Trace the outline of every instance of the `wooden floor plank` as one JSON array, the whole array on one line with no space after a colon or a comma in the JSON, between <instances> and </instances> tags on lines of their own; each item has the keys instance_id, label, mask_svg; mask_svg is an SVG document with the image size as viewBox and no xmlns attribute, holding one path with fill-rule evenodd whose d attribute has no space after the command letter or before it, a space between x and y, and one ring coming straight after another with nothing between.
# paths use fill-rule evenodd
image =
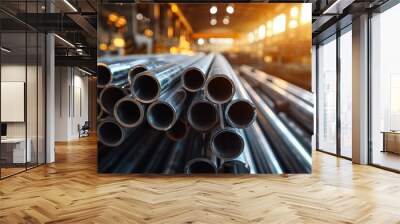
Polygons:
<instances>
[{"instance_id":1,"label":"wooden floor plank","mask_svg":"<svg viewBox=\"0 0 400 224\"><path fill-rule=\"evenodd\" d=\"M40 167L0 181L0 223L400 223L400 175L368 166L355 165L348 161L318 152L313 152L313 173L309 175L290 175L286 177L269 175L230 177L164 177L129 175L115 175L97 174L96 165L96 141L93 136L75 142L56 144L56 163Z\"/></svg>"}]
</instances>

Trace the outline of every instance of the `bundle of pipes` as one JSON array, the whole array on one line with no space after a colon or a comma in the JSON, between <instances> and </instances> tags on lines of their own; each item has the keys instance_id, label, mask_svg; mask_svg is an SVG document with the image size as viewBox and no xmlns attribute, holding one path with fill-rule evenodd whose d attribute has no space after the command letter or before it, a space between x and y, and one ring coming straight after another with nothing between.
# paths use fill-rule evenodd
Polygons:
<instances>
[{"instance_id":1,"label":"bundle of pipes","mask_svg":"<svg viewBox=\"0 0 400 224\"><path fill-rule=\"evenodd\" d=\"M277 174L289 171L303 172L306 168L302 169L304 161L287 148L284 152L286 156L297 157L289 160L302 164L290 168L275 150L284 140L275 145L266 137L260 127L264 129L265 123L262 119L258 119L256 110L260 108L259 99L248 93L249 86L244 86L226 59L221 55L199 53L193 56L175 55L165 55L135 56L100 59L98 67L98 87L100 91L98 102L98 124L99 156L102 156L99 170L103 172L132 173L160 173L167 174L184 173L188 174L201 173L227 173L240 174L273 173ZM282 131L271 132L278 138ZM297 147L296 143L287 143L284 147L293 145ZM272 128L281 128L278 124Z\"/></svg>"}]
</instances>

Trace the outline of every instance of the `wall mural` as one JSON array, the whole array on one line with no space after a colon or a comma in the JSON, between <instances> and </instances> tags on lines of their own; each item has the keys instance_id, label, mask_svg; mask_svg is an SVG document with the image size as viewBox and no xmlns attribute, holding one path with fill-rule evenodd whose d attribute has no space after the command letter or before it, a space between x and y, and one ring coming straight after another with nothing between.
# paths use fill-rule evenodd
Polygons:
<instances>
[{"instance_id":1,"label":"wall mural","mask_svg":"<svg viewBox=\"0 0 400 224\"><path fill-rule=\"evenodd\" d=\"M98 24L98 106L97 110L98 168L99 173L214 174L262 174L311 173L311 137L313 133L313 96L308 88L312 85L300 86L295 79L311 80L311 3L259 4L171 4L122 4L102 4Z\"/></svg>"}]
</instances>

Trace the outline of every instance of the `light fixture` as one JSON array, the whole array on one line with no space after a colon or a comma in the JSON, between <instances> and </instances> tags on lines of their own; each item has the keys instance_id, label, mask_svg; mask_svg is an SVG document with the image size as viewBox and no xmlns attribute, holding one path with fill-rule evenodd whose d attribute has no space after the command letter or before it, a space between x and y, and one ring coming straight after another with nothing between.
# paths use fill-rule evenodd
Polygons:
<instances>
[{"instance_id":1,"label":"light fixture","mask_svg":"<svg viewBox=\"0 0 400 224\"><path fill-rule=\"evenodd\" d=\"M299 12L298 7L292 7L290 11L290 14L292 18L296 18L297 17Z\"/></svg>"},{"instance_id":2,"label":"light fixture","mask_svg":"<svg viewBox=\"0 0 400 224\"><path fill-rule=\"evenodd\" d=\"M307 23L311 22L312 18L312 9L311 4L305 3L302 6L301 11L301 15L300 19L301 23Z\"/></svg>"},{"instance_id":3,"label":"light fixture","mask_svg":"<svg viewBox=\"0 0 400 224\"><path fill-rule=\"evenodd\" d=\"M113 43L115 47L120 48L126 47L125 46L125 41L124 39L120 37L117 37L113 39Z\"/></svg>"},{"instance_id":4,"label":"light fixture","mask_svg":"<svg viewBox=\"0 0 400 224\"><path fill-rule=\"evenodd\" d=\"M272 25L272 21L268 21L267 24L267 29L272 29L273 23Z\"/></svg>"},{"instance_id":5,"label":"light fixture","mask_svg":"<svg viewBox=\"0 0 400 224\"><path fill-rule=\"evenodd\" d=\"M136 15L136 19L138 20L142 20L143 18L143 14L139 13L137 14Z\"/></svg>"},{"instance_id":6,"label":"light fixture","mask_svg":"<svg viewBox=\"0 0 400 224\"><path fill-rule=\"evenodd\" d=\"M232 38L209 38L209 40L210 44L221 45L232 45L234 43L234 39Z\"/></svg>"},{"instance_id":7,"label":"light fixture","mask_svg":"<svg viewBox=\"0 0 400 224\"><path fill-rule=\"evenodd\" d=\"M113 23L115 23L118 19L118 15L117 15L114 13L110 13L108 16L108 20Z\"/></svg>"},{"instance_id":8,"label":"light fixture","mask_svg":"<svg viewBox=\"0 0 400 224\"><path fill-rule=\"evenodd\" d=\"M67 0L63 0L65 4L67 4L74 12L78 12L78 10Z\"/></svg>"},{"instance_id":9,"label":"light fixture","mask_svg":"<svg viewBox=\"0 0 400 224\"><path fill-rule=\"evenodd\" d=\"M127 20L123 17L119 17L119 18L116 23L116 27L120 28L121 27L125 26L127 24Z\"/></svg>"},{"instance_id":10,"label":"light fixture","mask_svg":"<svg viewBox=\"0 0 400 224\"><path fill-rule=\"evenodd\" d=\"M204 45L205 41L203 38L200 38L197 40L197 44L200 45Z\"/></svg>"},{"instance_id":11,"label":"light fixture","mask_svg":"<svg viewBox=\"0 0 400 224\"><path fill-rule=\"evenodd\" d=\"M273 30L272 28L273 34L276 34L284 32L286 29L286 16L285 14L281 14L277 16L273 19Z\"/></svg>"},{"instance_id":12,"label":"light fixture","mask_svg":"<svg viewBox=\"0 0 400 224\"><path fill-rule=\"evenodd\" d=\"M217 24L217 19L216 18L212 18L210 21L210 23L213 27L214 26Z\"/></svg>"},{"instance_id":13,"label":"light fixture","mask_svg":"<svg viewBox=\"0 0 400 224\"><path fill-rule=\"evenodd\" d=\"M259 30L258 28L258 33L259 39L264 39L265 37L266 32L266 28L265 25L260 25Z\"/></svg>"},{"instance_id":14,"label":"light fixture","mask_svg":"<svg viewBox=\"0 0 400 224\"><path fill-rule=\"evenodd\" d=\"M251 44L254 40L256 38L254 37L254 33L252 32L251 32L249 33L248 34L248 40Z\"/></svg>"},{"instance_id":15,"label":"light fixture","mask_svg":"<svg viewBox=\"0 0 400 224\"><path fill-rule=\"evenodd\" d=\"M226 12L229 14L233 14L234 12L234 7L232 5L228 5L226 8Z\"/></svg>"},{"instance_id":16,"label":"light fixture","mask_svg":"<svg viewBox=\"0 0 400 224\"><path fill-rule=\"evenodd\" d=\"M154 36L153 35L153 31L151 29L147 29L147 27L144 32L145 36L150 37Z\"/></svg>"},{"instance_id":17,"label":"light fixture","mask_svg":"<svg viewBox=\"0 0 400 224\"><path fill-rule=\"evenodd\" d=\"M179 12L178 11L178 6L175 4L174 3L171 7L171 11L175 13Z\"/></svg>"},{"instance_id":18,"label":"light fixture","mask_svg":"<svg viewBox=\"0 0 400 224\"><path fill-rule=\"evenodd\" d=\"M289 21L288 27L291 29L295 28L299 25L298 24L297 20L292 19L292 20Z\"/></svg>"},{"instance_id":19,"label":"light fixture","mask_svg":"<svg viewBox=\"0 0 400 224\"><path fill-rule=\"evenodd\" d=\"M75 45L65 39L60 36L56 34L53 35L56 37L67 45L73 48L75 48Z\"/></svg>"},{"instance_id":20,"label":"light fixture","mask_svg":"<svg viewBox=\"0 0 400 224\"><path fill-rule=\"evenodd\" d=\"M12 51L6 48L2 47L0 48L2 52L3 51L7 53L10 53Z\"/></svg>"},{"instance_id":21,"label":"light fixture","mask_svg":"<svg viewBox=\"0 0 400 224\"><path fill-rule=\"evenodd\" d=\"M218 6L211 6L210 10L209 10L211 14L216 14L218 10L217 7Z\"/></svg>"},{"instance_id":22,"label":"light fixture","mask_svg":"<svg viewBox=\"0 0 400 224\"><path fill-rule=\"evenodd\" d=\"M108 47L107 48L107 44L103 43L100 43L99 45L99 49L102 51L106 51Z\"/></svg>"},{"instance_id":23,"label":"light fixture","mask_svg":"<svg viewBox=\"0 0 400 224\"><path fill-rule=\"evenodd\" d=\"M224 25L228 25L230 22L230 20L228 16L225 16L222 22L223 22Z\"/></svg>"}]
</instances>

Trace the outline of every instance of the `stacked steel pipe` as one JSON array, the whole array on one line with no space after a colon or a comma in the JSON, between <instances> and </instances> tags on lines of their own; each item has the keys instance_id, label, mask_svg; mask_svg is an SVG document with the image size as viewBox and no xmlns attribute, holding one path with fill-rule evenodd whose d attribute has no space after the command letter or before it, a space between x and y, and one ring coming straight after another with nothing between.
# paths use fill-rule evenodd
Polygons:
<instances>
[{"instance_id":1,"label":"stacked steel pipe","mask_svg":"<svg viewBox=\"0 0 400 224\"><path fill-rule=\"evenodd\" d=\"M277 137L287 134L281 131L270 132L279 140L274 144L275 139L266 137L265 126L281 129L280 125L273 123L273 119L285 119L291 121L289 117L284 115L277 117L261 119L255 110L261 110L263 117L267 112L260 109L262 100L253 96L254 90L247 84L242 82L226 59L221 55L199 53L193 56L179 55L144 55L124 57L100 58L98 66L98 128L97 133L99 142L98 146L99 172L106 173L156 173L169 174L222 173L243 174L297 172L307 172L310 161L302 155L303 151L296 149L290 150L286 147L298 147L297 142L288 142ZM288 165L289 161L301 164ZM282 159L282 155L292 157ZM284 151L278 154L276 149Z\"/></svg>"}]
</instances>

